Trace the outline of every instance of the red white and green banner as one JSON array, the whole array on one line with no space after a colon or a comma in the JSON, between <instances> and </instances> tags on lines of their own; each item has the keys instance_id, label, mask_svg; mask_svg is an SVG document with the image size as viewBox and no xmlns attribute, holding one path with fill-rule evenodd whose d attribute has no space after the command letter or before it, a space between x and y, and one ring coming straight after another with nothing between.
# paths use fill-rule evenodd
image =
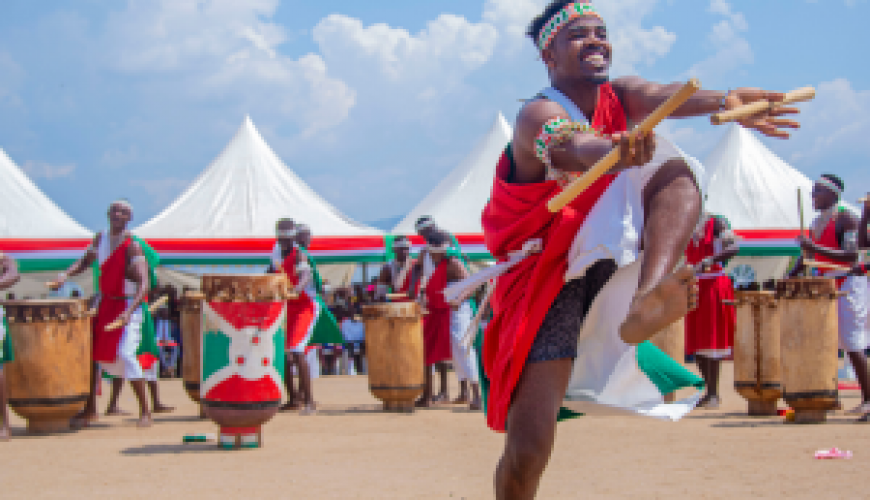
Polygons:
<instances>
[{"instance_id":1,"label":"red white and green banner","mask_svg":"<svg viewBox=\"0 0 870 500\"><path fill-rule=\"evenodd\" d=\"M168 266L235 265L240 266L267 265L276 240L269 238L240 238L236 239L151 239L147 241L160 256L161 265ZM0 239L0 250L16 259L22 272L58 271L66 268L82 255L91 240L81 239L36 240L32 239ZM384 236L366 236L362 237L315 237L309 251L317 264L368 263L385 262L387 257ZM799 230L778 229L764 230L734 230L741 239L741 256L753 257L776 256L799 256L799 249L795 242ZM457 234L457 238L464 254L474 261L491 260L491 256L485 247L483 234ZM412 236L413 253L417 253L425 245L421 237Z\"/></svg>"}]
</instances>

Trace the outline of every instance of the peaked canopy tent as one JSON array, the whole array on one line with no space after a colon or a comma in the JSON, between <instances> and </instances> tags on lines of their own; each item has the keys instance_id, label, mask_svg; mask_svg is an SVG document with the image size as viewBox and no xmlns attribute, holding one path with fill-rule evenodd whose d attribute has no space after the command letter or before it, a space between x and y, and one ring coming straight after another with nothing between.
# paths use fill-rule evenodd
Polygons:
<instances>
[{"instance_id":1,"label":"peaked canopy tent","mask_svg":"<svg viewBox=\"0 0 870 500\"><path fill-rule=\"evenodd\" d=\"M480 215L489 199L497 161L512 138L512 130L503 115L499 113L488 131L477 143L472 151L393 229L391 233L410 235L415 234L415 222L422 216L430 216L443 228L456 235L465 253L473 260L488 260L492 258L485 247ZM419 246L422 241L414 239L415 246Z\"/></svg>"},{"instance_id":2,"label":"peaked canopy tent","mask_svg":"<svg viewBox=\"0 0 870 500\"><path fill-rule=\"evenodd\" d=\"M351 220L318 195L284 164L264 140L249 117L245 117L241 127L223 151L195 181L163 212L133 231L145 239L161 254L161 264L172 266L266 265L274 243L276 220L287 217L310 226L314 235L311 252L317 261L322 264L383 260L384 250L382 232Z\"/></svg>"},{"instance_id":3,"label":"peaked canopy tent","mask_svg":"<svg viewBox=\"0 0 870 500\"><path fill-rule=\"evenodd\" d=\"M773 153L751 132L733 123L722 139L704 162L710 172L707 189L706 211L727 217L736 234L742 238L740 255L730 263L729 270L743 264L752 266L758 279L781 278L785 272L790 259L799 255L800 250L795 241L800 229L798 190L801 189L807 227L815 216L812 206L811 193L813 182Z\"/></svg>"},{"instance_id":4,"label":"peaked canopy tent","mask_svg":"<svg viewBox=\"0 0 870 500\"><path fill-rule=\"evenodd\" d=\"M64 269L80 256L93 234L75 221L44 194L13 161L4 151L0 148L0 250L16 259L21 273L29 273L22 277L21 282L9 291L19 296L39 296L48 292L44 285L44 279L48 272L53 276L57 271ZM93 285L86 276L77 283L85 292Z\"/></svg>"}]
</instances>

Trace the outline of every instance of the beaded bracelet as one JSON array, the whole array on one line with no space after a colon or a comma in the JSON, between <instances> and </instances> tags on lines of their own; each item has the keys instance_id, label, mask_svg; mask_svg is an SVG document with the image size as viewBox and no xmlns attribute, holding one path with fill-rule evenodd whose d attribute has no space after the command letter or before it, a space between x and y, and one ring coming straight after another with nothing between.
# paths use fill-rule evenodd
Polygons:
<instances>
[{"instance_id":1,"label":"beaded bracelet","mask_svg":"<svg viewBox=\"0 0 870 500\"><path fill-rule=\"evenodd\" d=\"M592 133L597 137L608 138L612 137L602 133L598 130L585 123L573 122L567 119L561 118L552 118L545 123L536 138L535 143L535 149L536 155L548 168L553 168L550 156L550 149L569 140L577 133Z\"/></svg>"}]
</instances>

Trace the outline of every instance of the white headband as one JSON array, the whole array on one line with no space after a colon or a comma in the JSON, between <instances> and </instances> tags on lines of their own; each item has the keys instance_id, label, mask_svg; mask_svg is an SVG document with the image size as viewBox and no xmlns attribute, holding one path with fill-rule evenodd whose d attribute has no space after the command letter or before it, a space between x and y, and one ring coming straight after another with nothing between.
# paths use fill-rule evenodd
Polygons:
<instances>
[{"instance_id":1,"label":"white headband","mask_svg":"<svg viewBox=\"0 0 870 500\"><path fill-rule=\"evenodd\" d=\"M415 228L417 232L424 230L424 229L436 227L434 220L430 219L426 219L419 221L415 224Z\"/></svg>"},{"instance_id":2,"label":"white headband","mask_svg":"<svg viewBox=\"0 0 870 500\"><path fill-rule=\"evenodd\" d=\"M276 236L279 238L294 238L297 234L297 233L296 229L284 230L279 230L276 230Z\"/></svg>"},{"instance_id":3,"label":"white headband","mask_svg":"<svg viewBox=\"0 0 870 500\"><path fill-rule=\"evenodd\" d=\"M402 239L404 240L395 240L392 245L392 248L397 249L410 249L411 245L410 241L406 240Z\"/></svg>"},{"instance_id":4,"label":"white headband","mask_svg":"<svg viewBox=\"0 0 870 500\"><path fill-rule=\"evenodd\" d=\"M427 245L428 250L429 248L430 253L446 253L451 247L450 243L445 243L445 244L438 246L440 245Z\"/></svg>"},{"instance_id":5,"label":"white headband","mask_svg":"<svg viewBox=\"0 0 870 500\"><path fill-rule=\"evenodd\" d=\"M825 177L820 177L816 182L816 183L826 187L833 191L839 195L843 195L842 189L833 182Z\"/></svg>"},{"instance_id":6,"label":"white headband","mask_svg":"<svg viewBox=\"0 0 870 500\"><path fill-rule=\"evenodd\" d=\"M133 207L131 203L127 200L125 199L120 199L113 201L110 205L110 207L115 205L119 205L125 208L126 208L132 212L133 211Z\"/></svg>"}]
</instances>

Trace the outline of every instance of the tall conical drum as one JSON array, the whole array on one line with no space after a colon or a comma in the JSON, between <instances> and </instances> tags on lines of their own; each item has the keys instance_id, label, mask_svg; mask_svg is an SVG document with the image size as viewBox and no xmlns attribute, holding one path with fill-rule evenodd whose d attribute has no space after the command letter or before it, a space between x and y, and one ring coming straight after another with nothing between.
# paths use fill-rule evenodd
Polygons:
<instances>
[{"instance_id":1,"label":"tall conical drum","mask_svg":"<svg viewBox=\"0 0 870 500\"><path fill-rule=\"evenodd\" d=\"M363 318L365 326L368 361L368 373L370 390L375 397L383 401L385 411L413 411L415 401L424 391L424 361L422 317L419 305L415 302L391 303L363 306Z\"/></svg>"},{"instance_id":2,"label":"tall conical drum","mask_svg":"<svg viewBox=\"0 0 870 500\"><path fill-rule=\"evenodd\" d=\"M781 353L781 311L773 291L735 291L736 321L734 344L734 382L735 390L748 401L748 415L753 416L777 416L777 400L782 396L783 379Z\"/></svg>"}]
</instances>

